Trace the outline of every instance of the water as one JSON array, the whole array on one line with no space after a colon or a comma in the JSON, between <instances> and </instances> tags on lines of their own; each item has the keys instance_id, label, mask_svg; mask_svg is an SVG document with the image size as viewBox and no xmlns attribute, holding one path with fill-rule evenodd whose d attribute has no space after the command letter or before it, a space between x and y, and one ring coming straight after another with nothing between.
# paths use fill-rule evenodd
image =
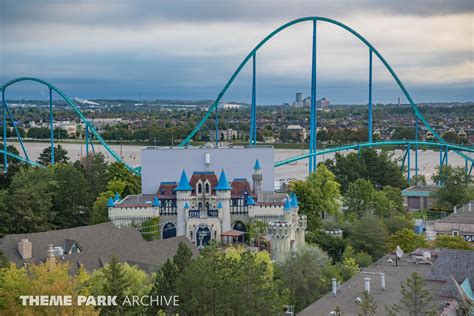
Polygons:
<instances>
[{"instance_id":1,"label":"water","mask_svg":"<svg viewBox=\"0 0 474 316\"><path fill-rule=\"evenodd\" d=\"M301 160L291 165L287 165L275 168L275 180L286 179L303 179L307 176L308 170L307 160ZM425 175L429 179L433 174L437 165L439 165L439 152L429 151L418 151L419 163L419 174ZM121 155L126 162L134 167L140 165L140 151L143 146L137 145L126 145L114 144L110 147L118 154ZM69 157L74 161L85 155L85 145L77 143L64 143L60 143L68 152ZM41 152L50 145L48 142L25 143L30 159L37 160ZM275 149L275 160L277 161L297 155L302 155L301 149ZM460 166L464 167L464 159L455 153L450 153L449 158L449 163L454 166ZM95 145L96 152L104 153L108 161L113 161L113 159L102 146ZM318 156L318 162L333 158L335 153ZM412 150L411 157L412 176L415 174L414 169L415 155ZM400 159L404 152L401 150L395 150L394 154L394 158ZM9 144L13 144L22 153L19 144L16 142L9 141Z\"/></svg>"}]
</instances>

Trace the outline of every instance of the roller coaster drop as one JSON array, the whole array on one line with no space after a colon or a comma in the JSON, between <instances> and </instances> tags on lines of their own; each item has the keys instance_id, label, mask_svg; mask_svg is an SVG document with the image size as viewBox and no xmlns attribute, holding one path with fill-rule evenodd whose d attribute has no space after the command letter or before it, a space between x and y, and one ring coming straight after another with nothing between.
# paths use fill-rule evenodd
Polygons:
<instances>
[{"instance_id":1,"label":"roller coaster drop","mask_svg":"<svg viewBox=\"0 0 474 316\"><path fill-rule=\"evenodd\" d=\"M415 174L418 175L418 146L434 147L439 149L440 155L440 166L448 165L448 155L450 150L464 158L466 173L471 176L474 164L474 158L467 153L474 153L474 147L461 146L447 143L429 124L417 107L407 90L390 65L371 43L350 27L338 21L323 17L305 17L287 23L276 29L263 39L246 57L237 68L197 126L192 131L179 145L185 147L215 111L216 141L218 147L219 136L218 123L218 107L224 95L244 66L252 59L252 95L249 140L250 145L256 145L257 141L256 94L256 63L258 50L268 41L278 33L296 24L304 22L312 22L312 53L310 129L309 153L276 162L274 167L277 167L303 159L308 159L309 172L314 172L316 168L316 157L323 154L348 150L359 150L366 147L405 146L405 153L403 157L402 167L407 163L407 177L409 182L411 166L410 155L411 150L415 150ZM349 32L365 44L368 48L369 61L368 92L368 142L326 149L317 150L317 131L316 84L317 76L316 69L317 22L326 22L340 27ZM415 140L403 141L373 141L372 84L372 74L373 54L377 57L389 72L398 85L409 102L415 116ZM53 128L54 117L53 108L53 92L57 93L75 112L85 126L86 155L89 153L89 144L94 151L92 136L96 139L116 161L123 163L127 168L136 174L140 174L142 168L129 165L107 144L91 123L82 113L74 102L62 91L51 83L41 79L30 77L21 77L9 81L0 86L0 90L2 94L3 116L3 168L6 173L8 169L8 156L34 166L39 166L39 164L31 160L26 149L22 138L16 126L11 112L8 106L5 94L7 87L19 82L28 81L38 82L48 87L49 93L51 164L55 162ZM24 156L8 152L7 145L7 119L10 120ZM427 142L418 140L420 122L431 132L438 142Z\"/></svg>"}]
</instances>

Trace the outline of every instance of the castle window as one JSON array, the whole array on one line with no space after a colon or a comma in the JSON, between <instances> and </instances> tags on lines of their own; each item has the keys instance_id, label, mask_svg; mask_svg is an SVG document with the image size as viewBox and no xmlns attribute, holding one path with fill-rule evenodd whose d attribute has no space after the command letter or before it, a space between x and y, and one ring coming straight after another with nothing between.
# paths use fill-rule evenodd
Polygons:
<instances>
[{"instance_id":1,"label":"castle window","mask_svg":"<svg viewBox=\"0 0 474 316\"><path fill-rule=\"evenodd\" d=\"M198 185L198 192L199 194L202 193L202 185L200 182Z\"/></svg>"},{"instance_id":2,"label":"castle window","mask_svg":"<svg viewBox=\"0 0 474 316\"><path fill-rule=\"evenodd\" d=\"M208 193L206 194L210 193L210 187L209 183L206 183L205 186L205 193Z\"/></svg>"}]
</instances>

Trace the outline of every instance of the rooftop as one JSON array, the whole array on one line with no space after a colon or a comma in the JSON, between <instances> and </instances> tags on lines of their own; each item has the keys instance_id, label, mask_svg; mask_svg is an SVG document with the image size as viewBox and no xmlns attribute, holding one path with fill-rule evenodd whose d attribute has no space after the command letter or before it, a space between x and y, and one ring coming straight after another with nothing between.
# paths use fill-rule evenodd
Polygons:
<instances>
[{"instance_id":1,"label":"rooftop","mask_svg":"<svg viewBox=\"0 0 474 316\"><path fill-rule=\"evenodd\" d=\"M138 265L141 268L150 273L169 258L175 255L180 242L185 243L195 255L199 254L196 248L185 236L162 240L144 241L141 235L135 228L117 228L112 222L100 224L46 232L22 234L12 234L4 236L0 241L0 248L7 258L21 267L24 262L18 250L18 243L23 239L28 239L32 244L32 262L42 262L46 260L49 243L54 246L69 247L76 241L82 252L61 256L60 259L71 262L73 272L81 263L89 271L99 268L108 263L114 254L120 261Z\"/></svg>"},{"instance_id":2,"label":"rooftop","mask_svg":"<svg viewBox=\"0 0 474 316\"><path fill-rule=\"evenodd\" d=\"M433 192L437 191L439 188L439 186L430 185L428 186L413 186L406 189L402 190L402 195L406 197L427 197Z\"/></svg>"}]
</instances>

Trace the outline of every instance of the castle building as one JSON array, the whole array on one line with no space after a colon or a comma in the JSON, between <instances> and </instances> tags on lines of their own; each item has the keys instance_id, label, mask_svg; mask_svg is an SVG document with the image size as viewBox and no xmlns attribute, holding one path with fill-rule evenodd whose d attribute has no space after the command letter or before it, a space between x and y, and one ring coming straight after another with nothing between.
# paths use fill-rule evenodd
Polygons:
<instances>
[{"instance_id":1,"label":"castle building","mask_svg":"<svg viewBox=\"0 0 474 316\"><path fill-rule=\"evenodd\" d=\"M161 182L155 194L131 195L121 199L117 196L113 199L109 199L107 206L109 219L118 227L140 226L144 221L154 217L160 217L161 238L165 239L177 236L185 236L200 249L214 239L218 244L225 241L224 236L237 236L242 242L250 224L257 221L265 223L267 228L262 237L267 242L273 259L280 261L305 243L306 216L298 214L298 202L294 193L289 196L283 193L269 192L263 192L262 187L263 177L260 164L257 159L253 168L252 185L247 179L239 178L228 181L224 170L220 171L219 178L214 171L196 171L189 178L183 169L179 182Z\"/></svg>"}]
</instances>

